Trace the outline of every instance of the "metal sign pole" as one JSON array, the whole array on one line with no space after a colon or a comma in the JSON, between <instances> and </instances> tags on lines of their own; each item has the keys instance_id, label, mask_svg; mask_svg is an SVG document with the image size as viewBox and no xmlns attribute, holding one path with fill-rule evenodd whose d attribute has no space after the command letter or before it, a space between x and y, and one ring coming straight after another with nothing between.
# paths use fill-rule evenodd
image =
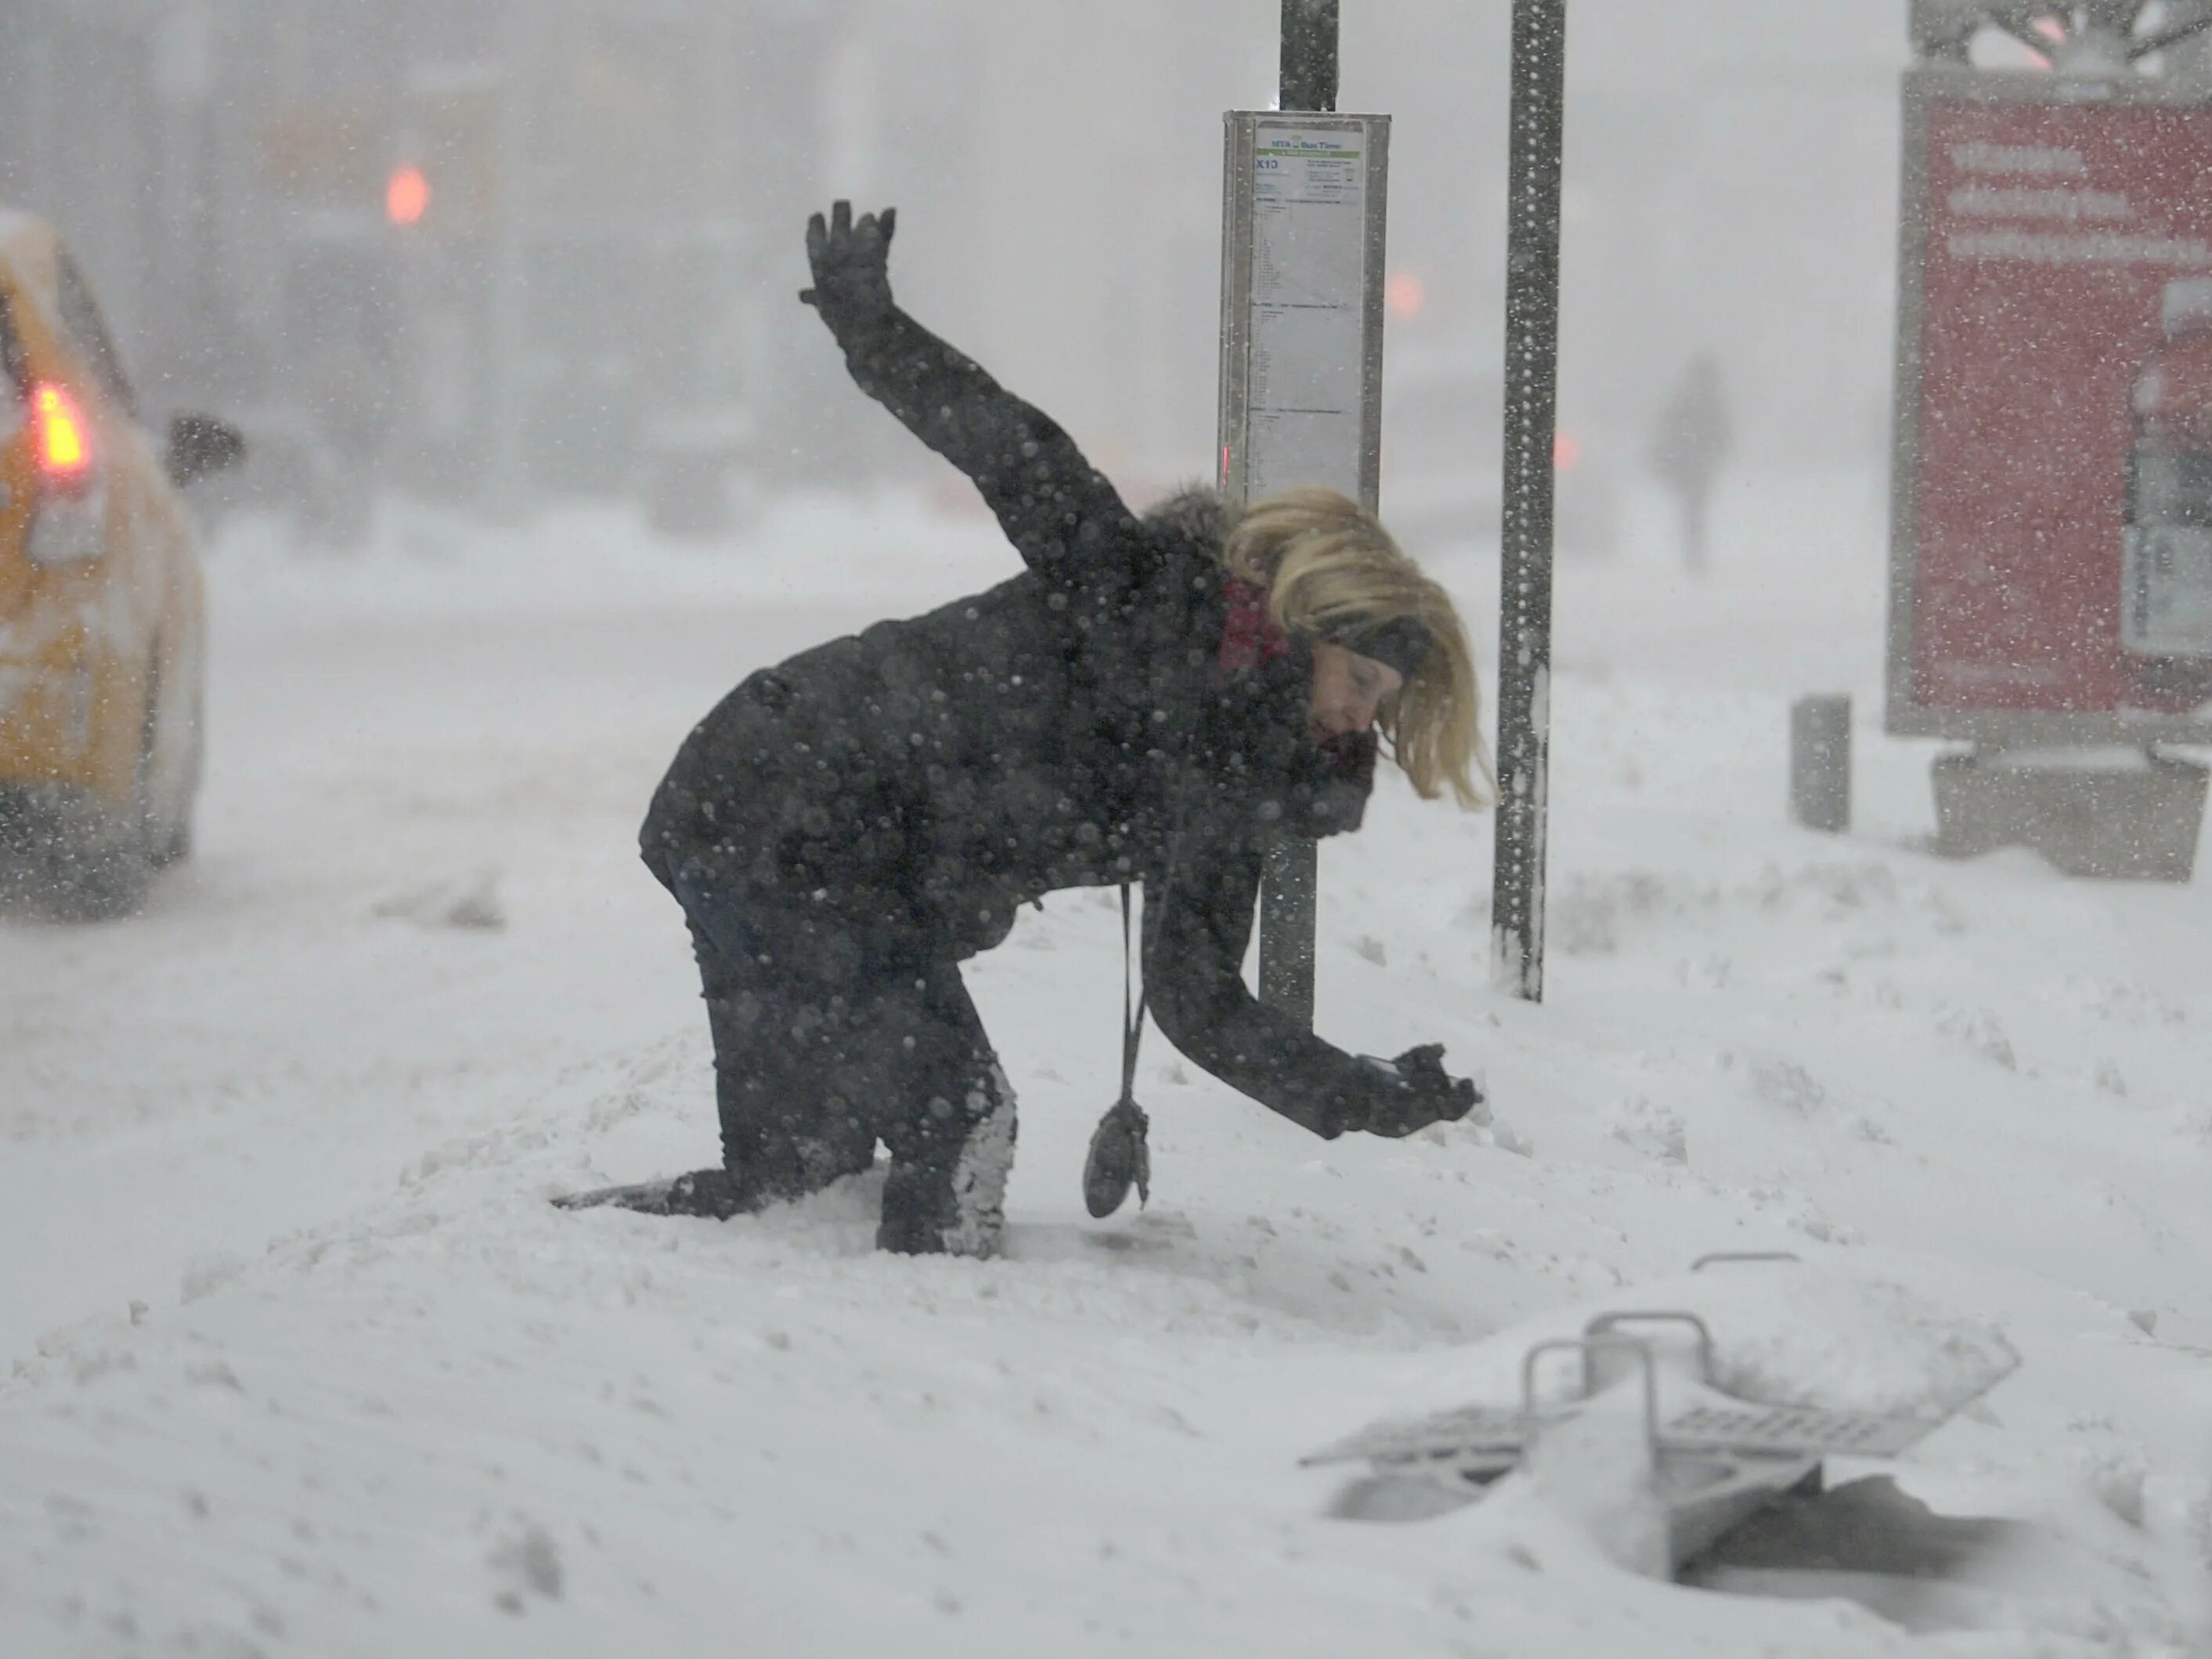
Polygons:
<instances>
[{"instance_id":1,"label":"metal sign pole","mask_svg":"<svg viewBox=\"0 0 2212 1659\"><path fill-rule=\"evenodd\" d=\"M510 0L504 26L505 58L500 118L498 219L491 279L494 306L487 362L491 425L489 453L483 485L484 503L495 516L507 520L520 515L527 492L527 463L524 437L530 414L526 374L532 339L528 214L533 210L529 188L534 137L531 119L536 90L532 81L539 60L538 43L547 23L534 7Z\"/></svg>"},{"instance_id":2,"label":"metal sign pole","mask_svg":"<svg viewBox=\"0 0 2212 1659\"><path fill-rule=\"evenodd\" d=\"M1279 838L1271 843L1264 860L1260 922L1259 994L1264 1001L1291 1014L1310 1028L1313 1021L1317 917L1317 848L1314 842ZM1338 99L1339 0L1282 0L1278 104L1282 111L1334 112Z\"/></svg>"},{"instance_id":3,"label":"metal sign pole","mask_svg":"<svg viewBox=\"0 0 2212 1659\"><path fill-rule=\"evenodd\" d=\"M1492 975L1498 988L1530 1002L1542 998L1548 757L1560 215L1567 0L1513 0L1510 130L1498 752L1500 798L1497 816L1492 917Z\"/></svg>"},{"instance_id":4,"label":"metal sign pole","mask_svg":"<svg viewBox=\"0 0 2212 1659\"><path fill-rule=\"evenodd\" d=\"M1285 111L1334 112L1339 91L1339 0L1282 0L1278 107Z\"/></svg>"}]
</instances>

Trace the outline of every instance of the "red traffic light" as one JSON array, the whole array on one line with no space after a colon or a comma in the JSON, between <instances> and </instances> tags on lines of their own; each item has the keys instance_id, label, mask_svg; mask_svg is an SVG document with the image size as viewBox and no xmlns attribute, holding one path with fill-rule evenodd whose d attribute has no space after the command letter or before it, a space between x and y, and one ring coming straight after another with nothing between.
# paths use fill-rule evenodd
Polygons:
<instances>
[{"instance_id":1,"label":"red traffic light","mask_svg":"<svg viewBox=\"0 0 2212 1659\"><path fill-rule=\"evenodd\" d=\"M394 169L386 185L386 207L388 221L395 226L408 227L419 223L426 215L432 196L430 183L419 167L406 163Z\"/></svg>"}]
</instances>

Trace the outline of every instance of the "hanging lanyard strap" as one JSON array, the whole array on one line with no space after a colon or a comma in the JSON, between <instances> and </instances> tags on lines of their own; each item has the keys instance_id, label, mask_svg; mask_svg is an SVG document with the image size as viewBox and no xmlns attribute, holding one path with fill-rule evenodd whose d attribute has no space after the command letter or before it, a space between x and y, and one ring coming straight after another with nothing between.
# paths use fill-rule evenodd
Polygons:
<instances>
[{"instance_id":1,"label":"hanging lanyard strap","mask_svg":"<svg viewBox=\"0 0 2212 1659\"><path fill-rule=\"evenodd\" d=\"M1146 1012L1146 994L1134 990L1132 957L1133 932L1131 885L1126 882L1120 884L1124 942L1125 991L1123 1024L1121 1103L1133 1104L1133 1085Z\"/></svg>"}]
</instances>

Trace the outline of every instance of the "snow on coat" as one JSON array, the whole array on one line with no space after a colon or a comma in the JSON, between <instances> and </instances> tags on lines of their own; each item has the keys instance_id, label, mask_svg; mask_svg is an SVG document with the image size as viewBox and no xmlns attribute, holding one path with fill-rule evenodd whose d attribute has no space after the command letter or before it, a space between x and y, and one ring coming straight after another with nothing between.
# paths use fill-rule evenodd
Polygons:
<instances>
[{"instance_id":1,"label":"snow on coat","mask_svg":"<svg viewBox=\"0 0 2212 1659\"><path fill-rule=\"evenodd\" d=\"M856 940L890 958L964 959L1003 940L1018 906L1058 889L1142 882L1146 894L1144 962L1152 1016L1172 1042L1214 1075L1325 1138L1363 1122L1382 1082L1372 1070L1255 999L1242 981L1266 838L1279 832L1312 837L1358 828L1372 781L1372 735L1317 745L1305 726L1311 657L1298 645L1231 672L1221 661L1231 603L1218 551L1230 517L1219 497L1193 490L1139 519L1057 425L896 308L862 316L825 313L858 383L976 484L1028 568L988 592L813 647L743 681L689 735L655 796L641 836L644 859L665 884L681 870L726 896L821 905Z\"/></svg>"}]
</instances>

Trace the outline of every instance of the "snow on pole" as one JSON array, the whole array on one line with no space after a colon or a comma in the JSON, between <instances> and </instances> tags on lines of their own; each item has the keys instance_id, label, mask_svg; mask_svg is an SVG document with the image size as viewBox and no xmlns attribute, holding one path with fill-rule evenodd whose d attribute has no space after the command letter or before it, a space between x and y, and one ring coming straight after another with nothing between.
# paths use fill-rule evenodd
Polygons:
<instances>
[{"instance_id":1,"label":"snow on pole","mask_svg":"<svg viewBox=\"0 0 2212 1659\"><path fill-rule=\"evenodd\" d=\"M1512 20L1501 592L1498 750L1499 785L1492 904L1492 975L1497 987L1526 1000L1540 1001L1542 987L1553 537L1553 495L1566 0L1514 0Z\"/></svg>"},{"instance_id":2,"label":"snow on pole","mask_svg":"<svg viewBox=\"0 0 2212 1659\"><path fill-rule=\"evenodd\" d=\"M1317 895L1317 848L1313 842L1283 837L1270 842L1264 860L1260 927L1260 994L1267 1002L1295 1015L1310 1027L1314 1009ZM1278 109L1283 111L1333 112L1338 94L1339 0L1281 0Z\"/></svg>"},{"instance_id":3,"label":"snow on pole","mask_svg":"<svg viewBox=\"0 0 2212 1659\"><path fill-rule=\"evenodd\" d=\"M1261 897L1260 992L1269 1003L1297 1015L1309 1028L1313 1022L1317 918L1317 845L1279 837L1270 845L1265 860ZM1282 0L1278 107L1283 110L1334 111L1338 95L1339 0Z\"/></svg>"},{"instance_id":4,"label":"snow on pole","mask_svg":"<svg viewBox=\"0 0 2212 1659\"><path fill-rule=\"evenodd\" d=\"M1286 111L1333 112L1336 106L1339 88L1339 0L1282 0L1278 107Z\"/></svg>"}]
</instances>

